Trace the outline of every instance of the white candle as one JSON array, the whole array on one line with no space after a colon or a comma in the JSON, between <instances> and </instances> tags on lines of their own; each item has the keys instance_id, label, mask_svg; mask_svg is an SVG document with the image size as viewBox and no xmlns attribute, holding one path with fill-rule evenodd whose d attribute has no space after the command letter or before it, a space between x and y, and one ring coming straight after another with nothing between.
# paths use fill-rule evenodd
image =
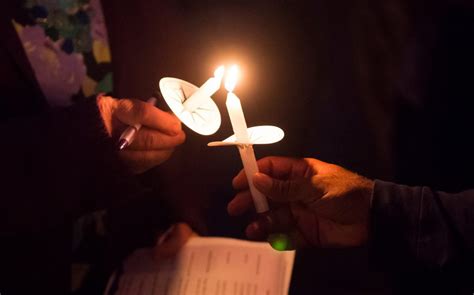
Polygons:
<instances>
[{"instance_id":1,"label":"white candle","mask_svg":"<svg viewBox=\"0 0 474 295\"><path fill-rule=\"evenodd\" d=\"M250 142L247 130L247 126L239 98L232 92L237 82L238 69L235 65L229 71L225 86L228 91L226 103L232 126L237 142L245 143L238 146L239 151L251 192L253 200L257 213L262 213L268 211L269 209L268 203L265 196L255 188L252 179L253 175L258 172L258 168L253 148Z\"/></svg>"},{"instance_id":2,"label":"white candle","mask_svg":"<svg viewBox=\"0 0 474 295\"><path fill-rule=\"evenodd\" d=\"M226 102L227 109L230 117L231 122L236 139L237 142L249 143L249 138L247 130L247 127L245 119L240 100L233 92L228 92Z\"/></svg>"},{"instance_id":3,"label":"white candle","mask_svg":"<svg viewBox=\"0 0 474 295\"><path fill-rule=\"evenodd\" d=\"M183 105L185 110L189 112L192 112L203 104L203 101L210 97L219 90L224 73L225 69L224 66L220 66L214 71L214 76L209 79L196 91L188 98L184 101Z\"/></svg>"}]
</instances>

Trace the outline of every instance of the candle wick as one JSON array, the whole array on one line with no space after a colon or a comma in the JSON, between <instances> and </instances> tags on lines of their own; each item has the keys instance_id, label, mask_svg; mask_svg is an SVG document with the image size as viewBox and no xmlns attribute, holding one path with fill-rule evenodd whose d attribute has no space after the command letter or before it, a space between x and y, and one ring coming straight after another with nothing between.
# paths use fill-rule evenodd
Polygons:
<instances>
[{"instance_id":1,"label":"candle wick","mask_svg":"<svg viewBox=\"0 0 474 295\"><path fill-rule=\"evenodd\" d=\"M183 89L182 88L181 86L180 88L179 88L183 97L183 101L187 99L186 95L185 94Z\"/></svg>"}]
</instances>

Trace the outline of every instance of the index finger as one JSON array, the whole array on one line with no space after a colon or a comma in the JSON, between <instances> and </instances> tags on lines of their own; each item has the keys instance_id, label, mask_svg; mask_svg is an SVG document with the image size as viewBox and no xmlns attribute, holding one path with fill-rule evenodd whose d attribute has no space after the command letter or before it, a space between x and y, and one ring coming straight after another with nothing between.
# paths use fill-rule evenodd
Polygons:
<instances>
[{"instance_id":1,"label":"index finger","mask_svg":"<svg viewBox=\"0 0 474 295\"><path fill-rule=\"evenodd\" d=\"M134 99L120 99L118 102L117 107L114 113L117 118L122 122L129 125L141 124L150 128L159 130L170 135L177 135L181 129L181 124L178 118L172 114L166 112L146 102Z\"/></svg>"},{"instance_id":2,"label":"index finger","mask_svg":"<svg viewBox=\"0 0 474 295\"><path fill-rule=\"evenodd\" d=\"M306 160L302 158L278 157L272 156L263 158L257 161L259 171L272 177L278 179L291 179L297 177L304 177L308 172L309 166ZM234 177L233 181L233 185L235 189L244 189L248 188L248 183L245 172L246 171L242 170Z\"/></svg>"}]
</instances>

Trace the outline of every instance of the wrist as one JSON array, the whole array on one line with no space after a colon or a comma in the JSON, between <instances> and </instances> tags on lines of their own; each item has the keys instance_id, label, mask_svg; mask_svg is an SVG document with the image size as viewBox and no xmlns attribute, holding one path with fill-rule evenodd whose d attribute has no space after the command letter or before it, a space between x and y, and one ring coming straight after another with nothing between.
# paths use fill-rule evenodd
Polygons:
<instances>
[{"instance_id":1,"label":"wrist","mask_svg":"<svg viewBox=\"0 0 474 295\"><path fill-rule=\"evenodd\" d=\"M376 181L365 178L363 178L362 190L365 197L365 203L366 203L369 210L369 212L372 206L372 202L374 193L375 182Z\"/></svg>"},{"instance_id":2,"label":"wrist","mask_svg":"<svg viewBox=\"0 0 474 295\"><path fill-rule=\"evenodd\" d=\"M366 197L367 210L366 215L367 216L366 221L366 233L365 240L363 244L367 244L369 240L370 231L371 225L371 217L370 219L372 204L375 186L375 182L376 181L365 178L364 190L365 192L364 194Z\"/></svg>"}]
</instances>

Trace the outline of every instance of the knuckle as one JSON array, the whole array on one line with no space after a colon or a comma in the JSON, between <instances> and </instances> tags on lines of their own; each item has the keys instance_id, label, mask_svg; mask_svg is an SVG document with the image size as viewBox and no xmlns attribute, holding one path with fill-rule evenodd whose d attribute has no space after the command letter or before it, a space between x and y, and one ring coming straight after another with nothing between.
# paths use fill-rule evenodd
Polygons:
<instances>
[{"instance_id":1,"label":"knuckle","mask_svg":"<svg viewBox=\"0 0 474 295\"><path fill-rule=\"evenodd\" d=\"M274 181L273 184L273 190L281 200L285 198L285 196L289 196L290 189L290 185L289 182L285 181Z\"/></svg>"},{"instance_id":2,"label":"knuckle","mask_svg":"<svg viewBox=\"0 0 474 295\"><path fill-rule=\"evenodd\" d=\"M337 165L333 164L328 164L328 166L331 172L334 173L342 173L346 171L347 170Z\"/></svg>"},{"instance_id":3,"label":"knuckle","mask_svg":"<svg viewBox=\"0 0 474 295\"><path fill-rule=\"evenodd\" d=\"M121 111L125 113L129 113L131 112L133 108L133 104L131 100L127 99L120 99L118 102L118 107Z\"/></svg>"},{"instance_id":4,"label":"knuckle","mask_svg":"<svg viewBox=\"0 0 474 295\"><path fill-rule=\"evenodd\" d=\"M142 121L143 120L147 117L148 112L145 104L137 100L134 100L133 103L133 109L134 117L138 120Z\"/></svg>"}]
</instances>

